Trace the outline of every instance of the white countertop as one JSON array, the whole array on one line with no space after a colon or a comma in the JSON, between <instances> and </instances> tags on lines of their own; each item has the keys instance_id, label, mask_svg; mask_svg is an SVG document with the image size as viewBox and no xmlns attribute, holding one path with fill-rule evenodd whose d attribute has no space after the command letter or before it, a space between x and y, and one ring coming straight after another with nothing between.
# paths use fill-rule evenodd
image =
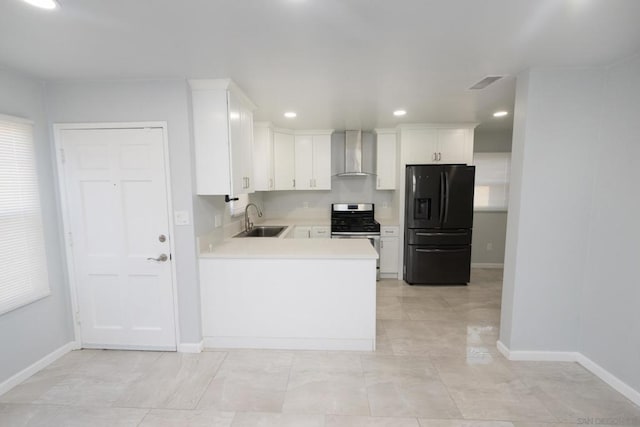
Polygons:
<instances>
[{"instance_id":1,"label":"white countertop","mask_svg":"<svg viewBox=\"0 0 640 427\"><path fill-rule=\"evenodd\" d=\"M200 253L200 258L225 258L229 259L248 258L273 259L377 259L378 255L367 239L299 239L277 238L231 238L226 240L221 244L214 247L209 251Z\"/></svg>"}]
</instances>

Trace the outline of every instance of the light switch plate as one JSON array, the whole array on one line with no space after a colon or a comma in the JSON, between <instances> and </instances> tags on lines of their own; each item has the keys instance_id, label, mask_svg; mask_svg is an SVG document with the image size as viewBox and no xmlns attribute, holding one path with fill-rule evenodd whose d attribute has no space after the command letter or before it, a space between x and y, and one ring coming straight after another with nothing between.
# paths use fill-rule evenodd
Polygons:
<instances>
[{"instance_id":1,"label":"light switch plate","mask_svg":"<svg viewBox=\"0 0 640 427\"><path fill-rule=\"evenodd\" d=\"M180 225L188 225L190 224L189 213L188 211L175 211L174 214L174 219L175 225L179 226Z\"/></svg>"},{"instance_id":2,"label":"light switch plate","mask_svg":"<svg viewBox=\"0 0 640 427\"><path fill-rule=\"evenodd\" d=\"M221 215L215 215L214 220L214 224L216 229L217 228L221 227L222 223L222 219Z\"/></svg>"}]
</instances>

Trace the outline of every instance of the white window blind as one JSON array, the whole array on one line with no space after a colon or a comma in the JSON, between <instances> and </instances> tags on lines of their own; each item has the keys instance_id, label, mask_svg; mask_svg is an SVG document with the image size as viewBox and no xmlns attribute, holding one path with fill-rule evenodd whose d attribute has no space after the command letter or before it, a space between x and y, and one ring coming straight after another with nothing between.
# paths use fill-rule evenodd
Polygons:
<instances>
[{"instance_id":1,"label":"white window blind","mask_svg":"<svg viewBox=\"0 0 640 427\"><path fill-rule=\"evenodd\" d=\"M474 153L474 163L476 167L474 198L474 210L506 210L508 206L509 180L510 172L510 161L511 153L491 152L493 153Z\"/></svg>"},{"instance_id":2,"label":"white window blind","mask_svg":"<svg viewBox=\"0 0 640 427\"><path fill-rule=\"evenodd\" d=\"M49 289L39 192L34 154L33 125L25 120L0 114L0 314L12 310L49 294Z\"/></svg>"}]
</instances>

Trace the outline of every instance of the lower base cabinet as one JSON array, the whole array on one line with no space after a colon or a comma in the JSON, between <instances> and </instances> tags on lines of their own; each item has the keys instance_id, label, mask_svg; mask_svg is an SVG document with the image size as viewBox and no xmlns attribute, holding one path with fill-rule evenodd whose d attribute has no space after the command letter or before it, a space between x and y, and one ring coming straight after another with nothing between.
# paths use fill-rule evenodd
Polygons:
<instances>
[{"instance_id":1,"label":"lower base cabinet","mask_svg":"<svg viewBox=\"0 0 640 427\"><path fill-rule=\"evenodd\" d=\"M398 274L399 250L399 227L393 226L381 226L380 251L380 274Z\"/></svg>"},{"instance_id":2,"label":"lower base cabinet","mask_svg":"<svg viewBox=\"0 0 640 427\"><path fill-rule=\"evenodd\" d=\"M312 239L321 238L330 238L330 226L295 226L293 233L293 238L300 239L305 239L314 238Z\"/></svg>"}]
</instances>

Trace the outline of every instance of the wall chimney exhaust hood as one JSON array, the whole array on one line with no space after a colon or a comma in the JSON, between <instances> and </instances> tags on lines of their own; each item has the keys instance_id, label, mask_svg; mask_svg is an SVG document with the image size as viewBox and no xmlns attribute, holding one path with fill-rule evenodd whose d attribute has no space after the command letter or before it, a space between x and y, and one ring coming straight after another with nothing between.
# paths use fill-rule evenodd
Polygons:
<instances>
[{"instance_id":1,"label":"wall chimney exhaust hood","mask_svg":"<svg viewBox=\"0 0 640 427\"><path fill-rule=\"evenodd\" d=\"M347 130L345 133L345 162L343 171L335 176L344 177L370 176L375 174L362 171L362 130Z\"/></svg>"}]
</instances>

